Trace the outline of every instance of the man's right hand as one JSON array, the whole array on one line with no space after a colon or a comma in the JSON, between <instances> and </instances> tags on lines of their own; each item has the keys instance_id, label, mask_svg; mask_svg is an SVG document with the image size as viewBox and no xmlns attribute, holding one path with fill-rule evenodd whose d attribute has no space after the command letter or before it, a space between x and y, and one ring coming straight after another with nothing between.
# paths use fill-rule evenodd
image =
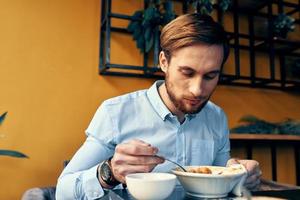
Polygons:
<instances>
[{"instance_id":1,"label":"man's right hand","mask_svg":"<svg viewBox=\"0 0 300 200\"><path fill-rule=\"evenodd\" d=\"M122 183L125 183L125 176L128 174L142 172L151 172L155 166L164 162L164 159L156 156L158 149L143 141L139 140L132 140L127 143L123 143L116 146L115 153L111 161L111 166L115 179Z\"/></svg>"}]
</instances>

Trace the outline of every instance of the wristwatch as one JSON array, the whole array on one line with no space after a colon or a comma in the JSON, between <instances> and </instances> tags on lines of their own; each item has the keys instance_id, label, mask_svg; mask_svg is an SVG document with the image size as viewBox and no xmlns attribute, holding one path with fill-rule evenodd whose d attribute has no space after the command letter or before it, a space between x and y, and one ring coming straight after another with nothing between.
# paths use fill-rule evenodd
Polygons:
<instances>
[{"instance_id":1,"label":"wristwatch","mask_svg":"<svg viewBox=\"0 0 300 200\"><path fill-rule=\"evenodd\" d=\"M120 182L116 180L113 174L110 162L111 161L111 157L110 159L103 161L100 165L98 169L98 177L102 179L102 181L106 183L107 185L111 187L115 187L116 185L120 184Z\"/></svg>"}]
</instances>

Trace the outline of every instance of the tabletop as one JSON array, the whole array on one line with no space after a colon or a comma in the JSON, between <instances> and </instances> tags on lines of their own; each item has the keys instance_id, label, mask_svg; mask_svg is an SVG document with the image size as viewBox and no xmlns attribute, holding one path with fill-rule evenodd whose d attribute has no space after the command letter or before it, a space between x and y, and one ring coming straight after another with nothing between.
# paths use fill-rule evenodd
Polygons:
<instances>
[{"instance_id":1,"label":"tabletop","mask_svg":"<svg viewBox=\"0 0 300 200\"><path fill-rule=\"evenodd\" d=\"M262 183L258 191L252 191L251 194L253 197L257 197L264 196L281 198L285 199L298 200L300 199L300 187L296 186L288 185L266 180L262 180ZM110 191L103 197L100 199L107 200L134 200L134 199L130 194L127 189L115 189L117 190L112 190ZM183 186L177 185L174 190L173 193L165 200L199 200L202 198L197 198L187 195L182 187ZM222 198L222 200L231 200L246 199L244 198L236 197L231 194L229 194L227 198Z\"/></svg>"}]
</instances>

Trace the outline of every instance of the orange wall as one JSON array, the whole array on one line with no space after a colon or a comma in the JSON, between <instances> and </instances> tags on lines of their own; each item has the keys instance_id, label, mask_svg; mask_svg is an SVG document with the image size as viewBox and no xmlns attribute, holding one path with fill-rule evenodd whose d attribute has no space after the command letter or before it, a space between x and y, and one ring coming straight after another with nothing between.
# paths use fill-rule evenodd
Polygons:
<instances>
[{"instance_id":1,"label":"orange wall","mask_svg":"<svg viewBox=\"0 0 300 200\"><path fill-rule=\"evenodd\" d=\"M19 159L0 156L0 199L19 199L25 190L32 187L54 185L61 170L63 161L70 158L85 139L84 131L99 104L107 98L150 86L154 80L144 79L98 76L98 64L100 4L99 0L63 0L44 1L36 0L12 0L0 2L0 74L1 96L0 113L8 111L8 115L0 130L0 148L19 150L29 155L30 159ZM277 91L221 86L216 92L213 99L217 104L221 105L228 114L230 127L236 125L239 118L246 114L253 114L268 120L281 120L286 117L300 119L300 114L297 110L300 103L299 96ZM121 60L127 63L141 63L141 57L134 48L134 44L130 38L115 35L112 39L113 54L112 59L116 61ZM118 0L114 5L116 10L125 8L129 15L137 7L142 7L141 2L134 0L124 6L124 0ZM293 182L289 178L287 182Z\"/></svg>"}]
</instances>

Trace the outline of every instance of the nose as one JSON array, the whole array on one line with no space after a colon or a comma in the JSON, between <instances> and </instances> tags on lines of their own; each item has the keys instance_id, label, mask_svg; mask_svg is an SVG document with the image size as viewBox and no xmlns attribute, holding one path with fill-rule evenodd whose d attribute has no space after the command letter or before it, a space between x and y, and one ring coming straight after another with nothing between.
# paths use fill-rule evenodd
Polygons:
<instances>
[{"instance_id":1,"label":"nose","mask_svg":"<svg viewBox=\"0 0 300 200\"><path fill-rule=\"evenodd\" d=\"M203 85L203 79L201 77L193 79L190 83L190 88L189 86L190 93L192 93L194 97L200 97L202 93L203 87L202 89Z\"/></svg>"}]
</instances>

